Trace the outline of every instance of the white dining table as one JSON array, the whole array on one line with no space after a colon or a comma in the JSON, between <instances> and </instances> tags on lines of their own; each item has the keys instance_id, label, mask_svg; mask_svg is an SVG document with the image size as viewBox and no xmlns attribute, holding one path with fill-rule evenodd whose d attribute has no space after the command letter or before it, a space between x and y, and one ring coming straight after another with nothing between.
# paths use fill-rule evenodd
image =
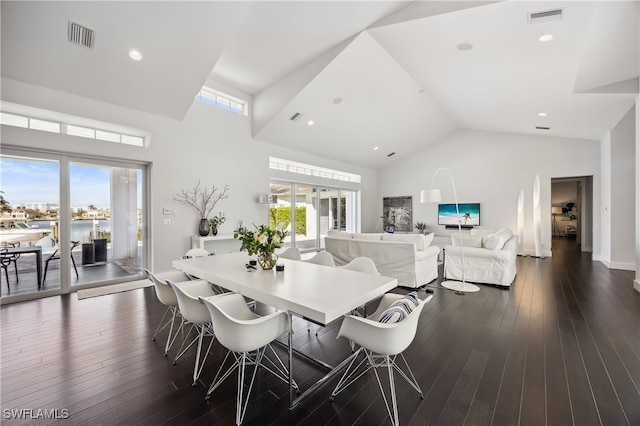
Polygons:
<instances>
[{"instance_id":1,"label":"white dining table","mask_svg":"<svg viewBox=\"0 0 640 426\"><path fill-rule=\"evenodd\" d=\"M290 409L294 408L307 396L322 385L341 370L350 360L351 356L332 368L326 375L294 399L293 395L293 368L292 316L298 316L325 325L350 313L357 308L393 289L397 286L397 279L300 261L285 259L280 259L277 264L285 266L283 271L263 270L257 264L254 270L246 267L251 257L245 252L232 253L173 261L173 267L186 273L280 310L288 312L290 329L288 338L290 393Z\"/></svg>"}]
</instances>

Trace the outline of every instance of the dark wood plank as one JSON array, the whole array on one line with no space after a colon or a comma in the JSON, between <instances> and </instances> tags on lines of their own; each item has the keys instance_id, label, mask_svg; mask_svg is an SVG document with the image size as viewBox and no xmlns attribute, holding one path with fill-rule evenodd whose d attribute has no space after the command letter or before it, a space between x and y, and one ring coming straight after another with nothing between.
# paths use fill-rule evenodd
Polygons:
<instances>
[{"instance_id":1,"label":"dark wood plank","mask_svg":"<svg viewBox=\"0 0 640 426\"><path fill-rule=\"evenodd\" d=\"M510 290L481 284L480 293L458 296L433 284L435 298L424 309L413 344L404 353L425 395L424 401L403 379L396 378L401 424L532 425L640 424L640 294L632 289L633 272L610 270L580 251L571 240L554 239L553 258L518 257L518 274ZM73 294L2 306L0 310L2 409L69 409L69 419L3 419L3 424L42 424L235 425L236 376L229 377L208 402L203 398L226 350L215 343L197 387L191 387L194 347L174 366L175 346L166 359L163 355L165 333L154 342L150 339L166 308L157 301L152 287L108 296L80 300ZM245 425L391 424L373 374L361 378L331 403L328 398L338 379L328 383L293 411L289 411L287 385L260 371L245 420ZM309 334L305 320L294 319L295 346L335 364L350 353L349 343L336 337L341 322L337 321ZM295 377L304 389L325 372L297 357L293 360ZM271 308L258 305L259 312L268 313ZM386 371L382 371L381 380L386 383Z\"/></svg>"}]
</instances>

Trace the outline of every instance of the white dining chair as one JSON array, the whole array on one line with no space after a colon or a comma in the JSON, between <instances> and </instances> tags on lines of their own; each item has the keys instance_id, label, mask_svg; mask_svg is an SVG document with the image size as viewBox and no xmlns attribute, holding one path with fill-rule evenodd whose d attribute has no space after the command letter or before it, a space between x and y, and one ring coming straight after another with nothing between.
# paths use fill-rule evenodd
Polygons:
<instances>
[{"instance_id":1,"label":"white dining chair","mask_svg":"<svg viewBox=\"0 0 640 426\"><path fill-rule=\"evenodd\" d=\"M299 260L297 261L301 260L301 255L299 250L295 247L290 247L284 251L280 254L278 254L278 257L284 259Z\"/></svg>"},{"instance_id":2,"label":"white dining chair","mask_svg":"<svg viewBox=\"0 0 640 426\"><path fill-rule=\"evenodd\" d=\"M341 266L341 268L355 271L360 272L367 273L379 276L380 274L376 267L374 262L371 258L363 256L355 258L351 261L345 265ZM362 310L362 316L366 316L366 304L351 312L354 314L360 314Z\"/></svg>"},{"instance_id":3,"label":"white dining chair","mask_svg":"<svg viewBox=\"0 0 640 426\"><path fill-rule=\"evenodd\" d=\"M424 306L433 296L429 296L423 301L417 299L417 306L406 315L405 300L406 296L389 293L383 296L378 307L374 313L367 318L351 315L345 316L338 334L337 338L343 337L352 341L360 347L354 354L351 362L331 395L330 400L334 401L335 397L368 371L373 370L392 424L399 425L399 421L394 376L394 370L409 383L418 393L420 398L424 398L420 387L402 353L414 340L417 329L419 317ZM388 370L391 404L389 403L376 368L384 368ZM384 319L395 318L403 318L396 322L383 322L379 321L384 312ZM398 355L404 363L404 371L396 361ZM357 364L355 363L362 353L365 357ZM394 302L400 303L396 309Z\"/></svg>"},{"instance_id":4,"label":"white dining chair","mask_svg":"<svg viewBox=\"0 0 640 426\"><path fill-rule=\"evenodd\" d=\"M317 253L312 257L304 260L305 262L322 265L336 267L333 257L329 252L325 251L321 251Z\"/></svg>"},{"instance_id":5,"label":"white dining chair","mask_svg":"<svg viewBox=\"0 0 640 426\"><path fill-rule=\"evenodd\" d=\"M211 325L211 319L207 308L199 301L199 297L207 297L215 295L208 282L204 280L193 280L188 282L176 283L168 279L167 282L173 289L176 295L180 312L185 320L191 323L191 327L174 360L174 366L180 357L192 346L197 342L197 351L196 351L192 386L196 386L199 377L201 373L210 349L215 339L214 331ZM209 345L201 359L202 343L205 337L211 337ZM194 329L196 333L195 338L188 343L189 337Z\"/></svg>"},{"instance_id":6,"label":"white dining chair","mask_svg":"<svg viewBox=\"0 0 640 426\"><path fill-rule=\"evenodd\" d=\"M345 265L341 266L341 268L360 272L373 274L376 275L380 275L373 260L368 257L361 256L355 258Z\"/></svg>"},{"instance_id":7,"label":"white dining chair","mask_svg":"<svg viewBox=\"0 0 640 426\"><path fill-rule=\"evenodd\" d=\"M202 248L193 248L189 250L183 255L183 259L195 258L200 257L204 257L212 255L216 255L215 254L214 252L210 252Z\"/></svg>"},{"instance_id":8,"label":"white dining chair","mask_svg":"<svg viewBox=\"0 0 640 426\"><path fill-rule=\"evenodd\" d=\"M153 282L157 298L163 305L168 306L152 338L154 342L158 334L168 327L170 328L165 346L164 357L168 352L182 328L183 320L179 312L177 298L175 292L166 281L168 279L176 283L186 282L190 280L189 276L181 271L175 270L160 272L156 274L152 273L149 269L145 268L144 271L148 278ZM174 335L174 326L177 318L179 318L180 326L176 328L176 331ZM171 317L167 318L168 314Z\"/></svg>"},{"instance_id":9,"label":"white dining chair","mask_svg":"<svg viewBox=\"0 0 640 426\"><path fill-rule=\"evenodd\" d=\"M327 266L334 267L336 266L333 257L329 252L325 251L321 251L316 253L312 258L302 260L305 262L310 263ZM320 329L320 325L316 330L316 335L317 337ZM308 326L307 329L310 333L310 322L308 322Z\"/></svg>"},{"instance_id":10,"label":"white dining chair","mask_svg":"<svg viewBox=\"0 0 640 426\"><path fill-rule=\"evenodd\" d=\"M258 368L262 367L284 382L289 384L288 370L271 346L271 342L289 332L289 322L287 314L281 310L265 316L257 315L248 308L242 295L237 293L227 293L222 295L200 298L208 310L218 341L229 350L222 363L206 395L207 401L210 396L234 370L238 368L237 390L236 424L242 424ZM247 365L254 366L250 381L245 394L245 371ZM233 363L225 372L224 369L230 354L233 354ZM275 360L272 360L265 352L268 347ZM294 380L293 385L297 390L297 385Z\"/></svg>"}]
</instances>

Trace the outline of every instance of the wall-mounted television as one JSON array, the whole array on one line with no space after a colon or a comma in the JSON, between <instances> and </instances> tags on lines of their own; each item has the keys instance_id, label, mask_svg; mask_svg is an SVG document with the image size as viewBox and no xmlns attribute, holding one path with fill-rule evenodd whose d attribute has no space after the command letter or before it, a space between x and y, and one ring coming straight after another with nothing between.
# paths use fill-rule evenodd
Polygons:
<instances>
[{"instance_id":1,"label":"wall-mounted television","mask_svg":"<svg viewBox=\"0 0 640 426\"><path fill-rule=\"evenodd\" d=\"M480 224L480 203L459 203L460 224L464 227L479 226ZM458 216L455 204L438 204L438 225L454 226L457 227L458 223Z\"/></svg>"}]
</instances>

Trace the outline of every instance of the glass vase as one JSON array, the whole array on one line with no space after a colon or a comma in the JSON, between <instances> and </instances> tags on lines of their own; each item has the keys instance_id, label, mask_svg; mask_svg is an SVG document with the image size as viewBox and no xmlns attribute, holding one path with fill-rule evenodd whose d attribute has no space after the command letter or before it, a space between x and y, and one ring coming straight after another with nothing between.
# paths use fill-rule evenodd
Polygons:
<instances>
[{"instance_id":1,"label":"glass vase","mask_svg":"<svg viewBox=\"0 0 640 426\"><path fill-rule=\"evenodd\" d=\"M208 219L204 218L200 218L199 226L198 231L200 236L208 236L210 232L210 225Z\"/></svg>"},{"instance_id":2,"label":"glass vase","mask_svg":"<svg viewBox=\"0 0 640 426\"><path fill-rule=\"evenodd\" d=\"M278 258L278 257L275 253L269 252L264 252L266 253L261 253L258 257L258 262L263 270L269 270L273 269L277 262Z\"/></svg>"}]
</instances>

